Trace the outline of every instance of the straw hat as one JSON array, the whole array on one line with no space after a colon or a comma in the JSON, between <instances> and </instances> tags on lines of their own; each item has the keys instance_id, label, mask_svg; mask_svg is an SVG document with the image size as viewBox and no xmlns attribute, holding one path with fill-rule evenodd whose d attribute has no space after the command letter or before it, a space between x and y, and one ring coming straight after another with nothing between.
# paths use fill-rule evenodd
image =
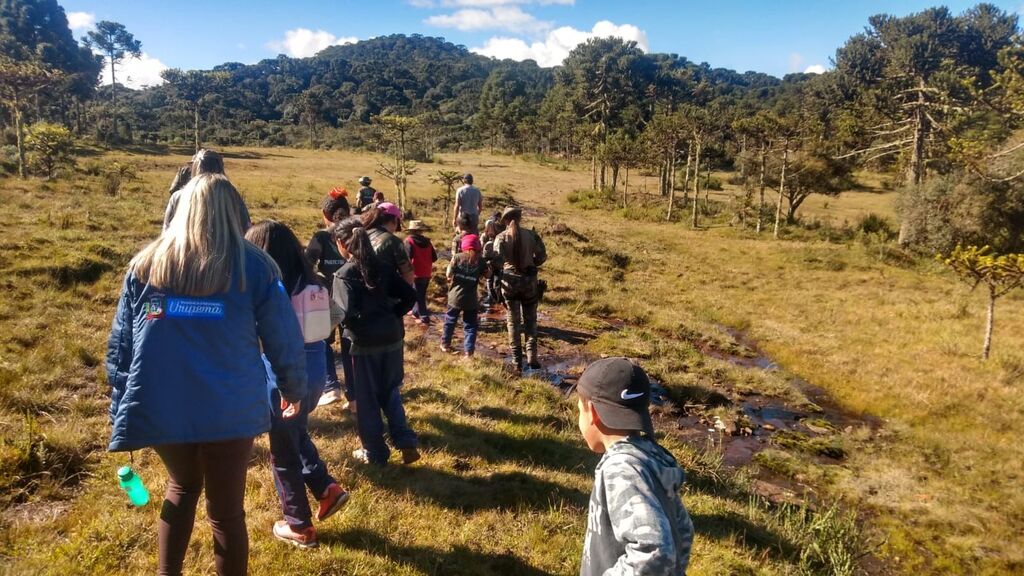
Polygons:
<instances>
[{"instance_id":1,"label":"straw hat","mask_svg":"<svg viewBox=\"0 0 1024 576\"><path fill-rule=\"evenodd\" d=\"M509 206L503 210L500 218L503 223L516 216L520 216L522 213L522 208L518 206Z\"/></svg>"},{"instance_id":2,"label":"straw hat","mask_svg":"<svg viewBox=\"0 0 1024 576\"><path fill-rule=\"evenodd\" d=\"M429 230L429 226L428 226L423 222L419 220L411 220L406 227L406 231L424 231Z\"/></svg>"}]
</instances>

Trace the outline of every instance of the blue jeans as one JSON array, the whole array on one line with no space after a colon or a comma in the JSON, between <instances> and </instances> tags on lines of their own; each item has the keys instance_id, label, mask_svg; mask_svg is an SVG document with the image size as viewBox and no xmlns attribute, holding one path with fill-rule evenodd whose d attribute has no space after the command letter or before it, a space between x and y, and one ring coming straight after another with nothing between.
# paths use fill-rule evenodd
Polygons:
<instances>
[{"instance_id":1,"label":"blue jeans","mask_svg":"<svg viewBox=\"0 0 1024 576\"><path fill-rule=\"evenodd\" d=\"M454 332L456 323L457 323L461 312L463 317L464 337L464 351L468 354L474 354L479 323L478 314L478 309L461 309L452 307L448 307L445 317L442 334L442 340L446 347L450 346Z\"/></svg>"},{"instance_id":2,"label":"blue jeans","mask_svg":"<svg viewBox=\"0 0 1024 576\"><path fill-rule=\"evenodd\" d=\"M414 316L423 320L429 320L429 311L427 305L427 289L430 282L430 277L425 278L415 278L416 302L412 310Z\"/></svg>"},{"instance_id":3,"label":"blue jeans","mask_svg":"<svg viewBox=\"0 0 1024 576\"><path fill-rule=\"evenodd\" d=\"M336 333L332 332L330 336L325 341L326 373L326 383L324 387L324 391L335 390L340 389L341 385L338 379L337 368L335 360L335 353L333 349L333 343Z\"/></svg>"},{"instance_id":4,"label":"blue jeans","mask_svg":"<svg viewBox=\"0 0 1024 576\"><path fill-rule=\"evenodd\" d=\"M323 341L306 345L308 392L302 403L300 413L287 421L281 417L280 394L276 388L271 391L272 413L270 435L270 456L274 482L281 504L285 519L293 529L301 530L312 526L312 513L305 493L306 487L318 500L335 480L329 473L308 433L308 420L310 412L315 408L323 389L326 371Z\"/></svg>"},{"instance_id":5,"label":"blue jeans","mask_svg":"<svg viewBox=\"0 0 1024 576\"><path fill-rule=\"evenodd\" d=\"M358 434L371 464L387 464L390 452L384 437L384 419L385 417L391 442L397 449L416 448L418 444L417 434L409 427L400 393L400 389L404 376L404 349L400 347L392 351L368 354L352 354L355 380L355 399L358 405L357 416Z\"/></svg>"}]
</instances>

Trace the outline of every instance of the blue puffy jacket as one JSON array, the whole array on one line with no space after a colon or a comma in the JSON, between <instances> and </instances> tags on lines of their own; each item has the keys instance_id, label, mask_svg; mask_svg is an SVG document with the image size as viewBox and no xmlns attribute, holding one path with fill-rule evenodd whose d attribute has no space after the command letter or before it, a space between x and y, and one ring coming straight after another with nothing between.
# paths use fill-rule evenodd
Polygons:
<instances>
[{"instance_id":1,"label":"blue puffy jacket","mask_svg":"<svg viewBox=\"0 0 1024 576\"><path fill-rule=\"evenodd\" d=\"M234 282L230 291L205 297L187 297L169 293L140 282L130 272L126 277L109 339L107 361L108 380L112 388L110 415L113 428L109 451L131 450L162 444L208 442L255 436L269 430L271 410L267 394L266 374L261 355L261 345L273 368L282 395L291 402L304 399L307 385L306 357L297 318L271 258L254 246L246 244L245 292Z\"/></svg>"}]
</instances>

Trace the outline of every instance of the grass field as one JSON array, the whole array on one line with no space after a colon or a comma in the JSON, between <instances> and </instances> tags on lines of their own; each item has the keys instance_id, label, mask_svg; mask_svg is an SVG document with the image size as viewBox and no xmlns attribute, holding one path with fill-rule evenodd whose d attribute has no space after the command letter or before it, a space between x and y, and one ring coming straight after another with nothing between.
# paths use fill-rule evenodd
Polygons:
<instances>
[{"instance_id":1,"label":"grass field","mask_svg":"<svg viewBox=\"0 0 1024 576\"><path fill-rule=\"evenodd\" d=\"M526 223L542 232L552 257L544 272L552 287L543 309L545 359L573 370L602 353L635 356L667 389L671 404L655 411L660 436L689 472L683 496L697 528L692 574L796 574L891 573L1008 574L1024 572L1024 515L1021 387L1024 383L1024 294L1014 294L999 303L993 360L979 361L984 309L981 294L972 294L929 261L896 257L857 242L830 243L803 231L779 242L725 225L692 232L683 224L652 221L651 213L609 208L583 209L566 198L590 182L589 172L501 156L443 155L443 168L472 172L488 197L513 198L531 208ZM159 228L171 173L188 156L141 151L100 153L82 159L76 177L52 182L0 180L0 276L6 295L0 302L0 490L3 505L0 570L14 574L144 573L154 571L156 505L133 511L118 492L113 472L126 456L106 454L105 340L125 263ZM413 426L422 434L426 458L410 468L365 469L348 456L357 445L353 423L337 409L316 412L313 433L333 473L354 492L350 508L320 528L322 548L308 554L281 547L268 533L279 513L262 438L249 471L247 500L253 574L573 574L578 568L594 455L587 452L575 428L574 406L543 378L509 379L491 354L467 364L439 353L435 334L409 330L405 398ZM326 190L372 172L377 159L366 154L275 149L229 150L227 172L245 196L254 220L272 217L292 225L304 239L318 226L317 204ZM769 437L757 455L727 467L737 441L687 429L680 422L716 417L738 424L751 397L813 413L812 401L827 407L823 417L790 424L794 431ZM808 200L803 217L841 224L873 212L894 220L894 196L876 182L834 198ZM429 174L442 166L423 164L409 185L418 215L433 225L435 245L447 243ZM137 164L140 178L115 197L106 195L90 166L113 160ZM211 538L200 513L187 564L192 575L212 572ZM164 490L163 468L149 450L135 459L154 494ZM499 325L488 324L483 346L500 354L504 338ZM763 352L782 367L763 371L741 361ZM790 383L794 375L826 390L837 404ZM842 413L841 427L823 420Z\"/></svg>"}]
</instances>

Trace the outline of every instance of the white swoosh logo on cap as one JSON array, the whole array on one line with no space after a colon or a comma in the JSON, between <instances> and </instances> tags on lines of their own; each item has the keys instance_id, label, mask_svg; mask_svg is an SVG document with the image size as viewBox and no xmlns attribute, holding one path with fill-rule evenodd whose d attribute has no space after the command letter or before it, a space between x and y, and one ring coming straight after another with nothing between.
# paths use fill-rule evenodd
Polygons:
<instances>
[{"instance_id":1,"label":"white swoosh logo on cap","mask_svg":"<svg viewBox=\"0 0 1024 576\"><path fill-rule=\"evenodd\" d=\"M623 390L620 395L623 400L629 400L637 398L643 396L644 394L643 392L639 393L628 393L628 390Z\"/></svg>"}]
</instances>

